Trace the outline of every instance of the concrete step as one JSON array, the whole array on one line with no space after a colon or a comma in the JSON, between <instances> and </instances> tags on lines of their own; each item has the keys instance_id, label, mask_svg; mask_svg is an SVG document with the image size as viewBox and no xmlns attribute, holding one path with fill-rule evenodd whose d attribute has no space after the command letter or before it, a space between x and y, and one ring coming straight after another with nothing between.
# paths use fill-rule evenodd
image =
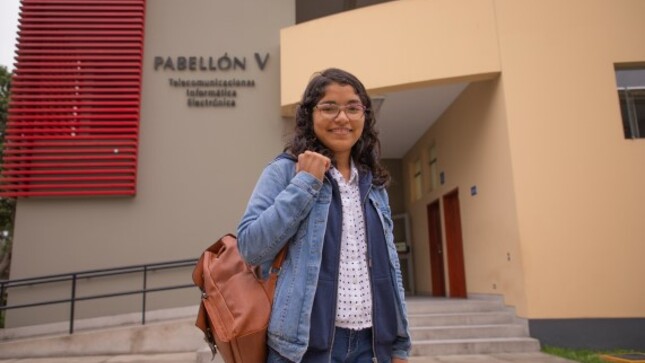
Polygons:
<instances>
[{"instance_id":1,"label":"concrete step","mask_svg":"<svg viewBox=\"0 0 645 363\"><path fill-rule=\"evenodd\" d=\"M516 337L512 338L490 338L468 339L425 340L413 340L411 356L423 356L477 354L509 353L524 352L539 352L540 348L540 344L536 339L524 337Z\"/></svg>"},{"instance_id":2,"label":"concrete step","mask_svg":"<svg viewBox=\"0 0 645 363\"><path fill-rule=\"evenodd\" d=\"M131 313L75 320L74 325L74 332L79 333L85 331L90 331L123 326L136 326L141 325L142 316L140 312L136 313ZM57 334L66 334L69 330L69 321L61 322L19 327L15 327L0 329L0 341L13 340L23 338L31 338L39 336L49 336ZM146 323L151 323L183 319L194 320L197 315L199 305L185 307L164 309L149 311L146 314Z\"/></svg>"},{"instance_id":3,"label":"concrete step","mask_svg":"<svg viewBox=\"0 0 645 363\"><path fill-rule=\"evenodd\" d=\"M195 361L193 357L195 354L181 353L179 354L145 355L92 356L77 357L41 358L13 359L5 360L0 358L0 363L223 363L216 358L214 361ZM414 356L409 358L408 363L575 363L575 362L543 353L537 352L530 353L508 353L469 355L424 356Z\"/></svg>"},{"instance_id":4,"label":"concrete step","mask_svg":"<svg viewBox=\"0 0 645 363\"><path fill-rule=\"evenodd\" d=\"M196 354L197 363L210 361L210 352L198 351L205 346L202 333L194 326L196 307L189 307L184 309L150 312L150 322L145 325L137 324L138 314L78 320L76 332L72 335L66 334L67 323L58 323L32 327L6 329L0 333L0 363L2 359L25 359L66 357L131 356L135 358L139 355L147 357L164 354L179 357L181 353ZM528 337L527 323L515 317L514 309L504 306L500 299L470 299L466 300L422 298L413 297L408 300L409 317L413 342L413 356L424 356L526 352L539 351L539 342Z\"/></svg>"},{"instance_id":5,"label":"concrete step","mask_svg":"<svg viewBox=\"0 0 645 363\"><path fill-rule=\"evenodd\" d=\"M465 312L486 312L504 310L509 310L500 300L453 299L437 298L419 298L415 297L406 299L406 302L408 314L444 313Z\"/></svg>"},{"instance_id":6,"label":"concrete step","mask_svg":"<svg viewBox=\"0 0 645 363\"><path fill-rule=\"evenodd\" d=\"M501 298L482 296L473 298L463 299L411 298L407 300L409 322L412 339L412 356L433 357L443 355L461 355L528 352L539 352L540 346L538 341L529 337L528 327L525 321L516 317L514 308L506 307Z\"/></svg>"},{"instance_id":7,"label":"concrete step","mask_svg":"<svg viewBox=\"0 0 645 363\"><path fill-rule=\"evenodd\" d=\"M431 326L446 326L469 325L511 324L515 322L515 316L507 311L498 312L494 311L490 312L473 313L469 312L465 313L448 313L426 314L408 314L408 318L410 327Z\"/></svg>"},{"instance_id":8,"label":"concrete step","mask_svg":"<svg viewBox=\"0 0 645 363\"><path fill-rule=\"evenodd\" d=\"M14 359L0 359L0 363L196 363L196 353L173 353L171 354L121 355L111 356L113 355L91 356L72 356L58 357L36 358ZM215 360L209 363L224 363L220 360Z\"/></svg>"},{"instance_id":9,"label":"concrete step","mask_svg":"<svg viewBox=\"0 0 645 363\"><path fill-rule=\"evenodd\" d=\"M59 334L13 339L0 342L0 358L24 358L78 356L97 356L108 355L182 353L193 352L204 346L203 335L194 325L194 318L182 318L184 319L171 320L143 325L124 326L78 332L72 335L66 334Z\"/></svg>"},{"instance_id":10,"label":"concrete step","mask_svg":"<svg viewBox=\"0 0 645 363\"><path fill-rule=\"evenodd\" d=\"M409 328L413 340L417 341L428 340L461 339L488 337L492 338L505 337L528 337L528 332L525 326L520 324L491 324L487 325L478 325L446 326L430 327L426 326Z\"/></svg>"}]
</instances>

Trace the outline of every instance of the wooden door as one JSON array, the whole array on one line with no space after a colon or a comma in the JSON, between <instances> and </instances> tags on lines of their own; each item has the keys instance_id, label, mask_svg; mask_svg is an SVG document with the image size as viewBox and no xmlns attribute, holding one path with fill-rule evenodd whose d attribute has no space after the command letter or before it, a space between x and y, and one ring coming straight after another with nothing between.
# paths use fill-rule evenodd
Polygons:
<instances>
[{"instance_id":1,"label":"wooden door","mask_svg":"<svg viewBox=\"0 0 645 363\"><path fill-rule=\"evenodd\" d=\"M455 190L443 196L444 215L446 232L446 247L450 293L450 297L454 297L467 298L465 275L465 267L463 249L462 233L459 202L458 189Z\"/></svg>"},{"instance_id":2,"label":"wooden door","mask_svg":"<svg viewBox=\"0 0 645 363\"><path fill-rule=\"evenodd\" d=\"M430 266L431 268L432 294L434 296L446 296L445 279L443 255L440 209L439 200L437 200L427 206L427 222L429 233Z\"/></svg>"}]
</instances>

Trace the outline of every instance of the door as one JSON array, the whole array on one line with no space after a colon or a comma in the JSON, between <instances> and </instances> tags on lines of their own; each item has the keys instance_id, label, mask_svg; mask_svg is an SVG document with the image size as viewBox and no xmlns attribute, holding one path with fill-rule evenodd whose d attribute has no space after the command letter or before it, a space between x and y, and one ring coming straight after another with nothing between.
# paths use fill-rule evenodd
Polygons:
<instances>
[{"instance_id":1,"label":"door","mask_svg":"<svg viewBox=\"0 0 645 363\"><path fill-rule=\"evenodd\" d=\"M465 269L460 212L459 203L458 189L455 190L443 196L444 215L446 232L446 247L448 270L448 274L450 293L450 297L454 297L467 298L465 275Z\"/></svg>"},{"instance_id":2,"label":"door","mask_svg":"<svg viewBox=\"0 0 645 363\"><path fill-rule=\"evenodd\" d=\"M432 292L432 296L446 296L443 251L442 241L441 222L439 200L437 200L427 206L427 213L429 236L430 264L431 270Z\"/></svg>"}]
</instances>

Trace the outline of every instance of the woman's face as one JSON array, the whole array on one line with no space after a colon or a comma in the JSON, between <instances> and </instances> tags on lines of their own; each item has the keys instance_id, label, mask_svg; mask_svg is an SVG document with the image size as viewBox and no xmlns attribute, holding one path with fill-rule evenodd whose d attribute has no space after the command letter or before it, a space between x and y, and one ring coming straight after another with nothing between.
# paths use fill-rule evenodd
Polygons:
<instances>
[{"instance_id":1,"label":"woman's face","mask_svg":"<svg viewBox=\"0 0 645 363\"><path fill-rule=\"evenodd\" d=\"M351 150L362 134L365 120L364 109L360 99L351 85L341 85L337 83L331 83L326 87L324 95L313 110L313 120L314 132L319 141L321 142L335 154L337 160L341 161L348 160L351 154ZM341 108L338 114L334 117L337 107Z\"/></svg>"}]
</instances>

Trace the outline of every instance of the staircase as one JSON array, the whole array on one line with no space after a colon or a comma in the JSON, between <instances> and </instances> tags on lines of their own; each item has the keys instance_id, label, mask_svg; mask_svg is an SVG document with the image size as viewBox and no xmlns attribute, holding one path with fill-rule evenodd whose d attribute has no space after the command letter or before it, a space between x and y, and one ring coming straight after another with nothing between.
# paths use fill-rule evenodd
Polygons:
<instances>
[{"instance_id":1,"label":"staircase","mask_svg":"<svg viewBox=\"0 0 645 363\"><path fill-rule=\"evenodd\" d=\"M503 353L536 352L540 350L539 341L529 337L527 322L516 317L514 309L505 306L499 297L473 296L468 299L456 299L413 297L407 298L408 315L412 340L412 356L427 356L461 354L482 354Z\"/></svg>"},{"instance_id":2,"label":"staircase","mask_svg":"<svg viewBox=\"0 0 645 363\"><path fill-rule=\"evenodd\" d=\"M140 313L77 320L75 334L68 334L68 322L56 323L16 328L0 329L0 359L38 358L55 357L81 357L135 355L150 356L165 354L193 353L193 358L198 349L205 345L201 332L194 325L198 307L168 309L148 312L146 325L140 325Z\"/></svg>"},{"instance_id":3,"label":"staircase","mask_svg":"<svg viewBox=\"0 0 645 363\"><path fill-rule=\"evenodd\" d=\"M66 333L67 323L60 323L31 327L0 330L0 359L11 359L45 357L77 357L73 360L80 362L80 357L133 355L146 356L161 362L155 355L170 357L175 362L211 362L211 353L205 347L201 333L194 325L195 307L150 312L150 322L143 326L136 323L138 314L79 320L77 332L72 335ZM531 352L538 352L540 348L538 341L529 337L527 323L515 317L514 310L503 305L500 299L477 297L466 299L453 299L418 297L408 297L407 303L412 339L412 355L422 359L410 360L416 362L424 361L421 356ZM218 357L214 362L220 362Z\"/></svg>"}]
</instances>

